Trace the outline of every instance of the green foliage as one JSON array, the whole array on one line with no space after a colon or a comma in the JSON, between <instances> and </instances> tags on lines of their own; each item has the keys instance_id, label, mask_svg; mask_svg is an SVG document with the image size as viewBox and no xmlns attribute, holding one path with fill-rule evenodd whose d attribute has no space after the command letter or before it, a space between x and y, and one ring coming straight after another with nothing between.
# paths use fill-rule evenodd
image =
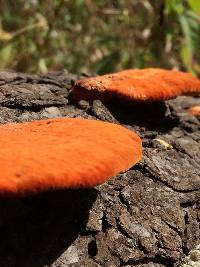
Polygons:
<instances>
[{"instance_id":1,"label":"green foliage","mask_svg":"<svg viewBox=\"0 0 200 267\"><path fill-rule=\"evenodd\" d=\"M190 71L199 75L200 71L199 61L200 57L200 0L163 0L159 1L149 0L118 0L112 1L92 0L49 0L45 1L35 0L0 0L0 68L10 68L20 71L45 73L49 70L66 69L73 72L89 71L90 72L105 73L128 68L142 68L152 66L170 68L177 68Z\"/></svg>"},{"instance_id":2,"label":"green foliage","mask_svg":"<svg viewBox=\"0 0 200 267\"><path fill-rule=\"evenodd\" d=\"M198 50L200 49L200 16L199 18L200 12L200 2L198 1L189 0L185 2L177 0L168 0L167 2L166 9L167 13L174 15L177 20L178 25L181 31L181 37L179 45L180 49L180 57L182 65L189 71L194 72L200 72L198 61L199 61L200 57L198 54ZM175 36L175 30L173 30L173 35Z\"/></svg>"}]
</instances>

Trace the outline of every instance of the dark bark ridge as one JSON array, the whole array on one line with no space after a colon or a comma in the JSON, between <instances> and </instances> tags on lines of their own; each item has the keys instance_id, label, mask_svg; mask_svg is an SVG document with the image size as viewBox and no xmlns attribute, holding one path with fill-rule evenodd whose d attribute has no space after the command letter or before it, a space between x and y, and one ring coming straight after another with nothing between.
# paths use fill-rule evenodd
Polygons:
<instances>
[{"instance_id":1,"label":"dark bark ridge","mask_svg":"<svg viewBox=\"0 0 200 267\"><path fill-rule=\"evenodd\" d=\"M83 76L72 75L65 71L41 76L2 71L0 75L0 123L28 121L63 116L96 119L120 124L139 133L143 140L143 158L141 162L128 171L115 176L107 182L93 189L87 190L66 190L58 192L48 192L36 196L18 199L0 199L0 206L1 215L0 224L1 239L0 244L0 267L8 267L59 267L99 266L116 267L121 266L164 267L179 266L182 259L192 249L200 243L200 145L200 120L187 114L185 109L191 105L200 103L200 99L192 97L181 97L164 103L125 105L118 103L103 104L99 99L89 103L83 100L78 103L72 103L70 97L70 88L73 81Z\"/></svg>"}]
</instances>

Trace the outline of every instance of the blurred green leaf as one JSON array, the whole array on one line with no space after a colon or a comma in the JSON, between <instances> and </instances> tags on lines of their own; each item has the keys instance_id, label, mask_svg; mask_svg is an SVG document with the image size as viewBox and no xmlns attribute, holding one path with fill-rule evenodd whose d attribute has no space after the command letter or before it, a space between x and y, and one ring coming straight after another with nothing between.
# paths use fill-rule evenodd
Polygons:
<instances>
[{"instance_id":1,"label":"blurred green leaf","mask_svg":"<svg viewBox=\"0 0 200 267\"><path fill-rule=\"evenodd\" d=\"M178 14L182 14L184 10L183 1L181 0L166 0L166 8L167 12L174 12Z\"/></svg>"},{"instance_id":2,"label":"blurred green leaf","mask_svg":"<svg viewBox=\"0 0 200 267\"><path fill-rule=\"evenodd\" d=\"M191 68L193 52L193 41L191 35L191 31L190 26L188 20L186 16L182 15L183 16L179 16L179 18L182 30L184 34L185 38L185 39L182 45L181 52L182 61L189 71L191 71L192 68Z\"/></svg>"},{"instance_id":3,"label":"blurred green leaf","mask_svg":"<svg viewBox=\"0 0 200 267\"><path fill-rule=\"evenodd\" d=\"M191 54L193 51L193 44L191 36L191 31L189 22L188 18L184 15L180 15L182 16L179 16L180 24L186 40L186 42L188 49L190 52Z\"/></svg>"},{"instance_id":4,"label":"blurred green leaf","mask_svg":"<svg viewBox=\"0 0 200 267\"><path fill-rule=\"evenodd\" d=\"M13 60L13 56L15 56L15 51L13 50L15 50L13 46L13 44L9 44L5 46L3 46L0 50L0 68L6 68L8 67L11 60Z\"/></svg>"},{"instance_id":5,"label":"blurred green leaf","mask_svg":"<svg viewBox=\"0 0 200 267\"><path fill-rule=\"evenodd\" d=\"M38 65L40 72L44 74L48 72L48 70L45 59L44 58L40 58L42 59L39 59Z\"/></svg>"},{"instance_id":6,"label":"blurred green leaf","mask_svg":"<svg viewBox=\"0 0 200 267\"><path fill-rule=\"evenodd\" d=\"M196 13L200 15L200 1L198 0L188 0L188 3L192 10Z\"/></svg>"}]
</instances>

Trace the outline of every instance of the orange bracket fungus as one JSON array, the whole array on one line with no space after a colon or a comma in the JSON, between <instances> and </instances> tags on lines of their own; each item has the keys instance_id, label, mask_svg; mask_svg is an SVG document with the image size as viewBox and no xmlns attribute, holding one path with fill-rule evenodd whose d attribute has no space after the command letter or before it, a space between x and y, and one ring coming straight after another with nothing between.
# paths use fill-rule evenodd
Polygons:
<instances>
[{"instance_id":1,"label":"orange bracket fungus","mask_svg":"<svg viewBox=\"0 0 200 267\"><path fill-rule=\"evenodd\" d=\"M80 119L58 118L60 119L50 119L17 124L15 123L0 125L0 165L1 169L0 188L0 194L14 196L34 194L35 193L54 189L77 188L85 187L89 188L102 183L109 178L120 172L128 169L141 159L141 141L138 135L131 131L121 126L115 124L92 120Z\"/></svg>"},{"instance_id":2,"label":"orange bracket fungus","mask_svg":"<svg viewBox=\"0 0 200 267\"><path fill-rule=\"evenodd\" d=\"M145 69L126 70L112 74L108 74L91 78L87 78L80 80L76 81L72 89L72 98L75 100L84 99L88 100L98 98L104 101L112 100L114 98L122 99L130 101L157 101L166 100L170 99L175 98L180 95L193 95L200 94L200 80L193 76L192 74L179 71L175 71L167 70L156 68L149 68Z\"/></svg>"}]
</instances>

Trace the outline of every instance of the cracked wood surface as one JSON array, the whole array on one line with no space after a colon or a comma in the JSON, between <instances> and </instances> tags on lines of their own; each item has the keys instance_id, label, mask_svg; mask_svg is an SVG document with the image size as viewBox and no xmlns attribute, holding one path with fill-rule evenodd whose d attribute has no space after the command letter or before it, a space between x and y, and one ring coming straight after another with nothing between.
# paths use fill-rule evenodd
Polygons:
<instances>
[{"instance_id":1,"label":"cracked wood surface","mask_svg":"<svg viewBox=\"0 0 200 267\"><path fill-rule=\"evenodd\" d=\"M163 103L137 104L130 106L124 106L120 103L103 104L100 100L96 100L92 103L82 100L77 103L72 103L70 97L70 85L79 77L64 71L41 76L2 71L0 75L0 123L26 121L64 116L68 117L91 118L120 124L128 128L137 131L143 139L143 158L141 162L131 169L114 177L106 183L90 190L70 190L44 193L37 196L19 199L0 199L0 231L1 235L0 248L0 267L7 267L79 267L86 266L97 267L101 266L112 267L124 266L159 267L179 266L182 259L191 250L200 243L200 145L200 119L191 116L185 110L190 106L200 103L200 99L192 97L180 97L174 100Z\"/></svg>"}]
</instances>

